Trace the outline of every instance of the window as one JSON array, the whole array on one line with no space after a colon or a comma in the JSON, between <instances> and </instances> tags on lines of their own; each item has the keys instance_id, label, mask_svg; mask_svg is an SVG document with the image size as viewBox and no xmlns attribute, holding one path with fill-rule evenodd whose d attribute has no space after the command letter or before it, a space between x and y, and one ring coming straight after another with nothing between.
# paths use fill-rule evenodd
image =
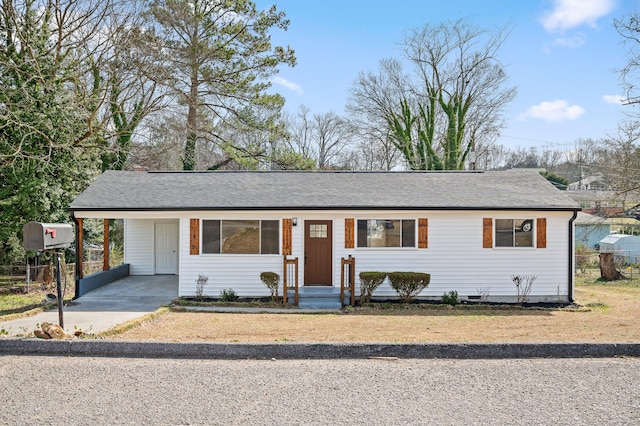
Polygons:
<instances>
[{"instance_id":1,"label":"window","mask_svg":"<svg viewBox=\"0 0 640 426\"><path fill-rule=\"evenodd\" d=\"M202 253L211 254L279 254L279 221L275 220L203 220L202 243Z\"/></svg>"},{"instance_id":2,"label":"window","mask_svg":"<svg viewBox=\"0 0 640 426\"><path fill-rule=\"evenodd\" d=\"M533 242L533 219L495 219L495 247L534 247Z\"/></svg>"},{"instance_id":3,"label":"window","mask_svg":"<svg viewBox=\"0 0 640 426\"><path fill-rule=\"evenodd\" d=\"M369 219L371 220L357 220L357 247L415 247L415 220Z\"/></svg>"},{"instance_id":4,"label":"window","mask_svg":"<svg viewBox=\"0 0 640 426\"><path fill-rule=\"evenodd\" d=\"M328 236L328 228L326 224L310 224L309 227L309 237L312 238L327 238Z\"/></svg>"}]
</instances>

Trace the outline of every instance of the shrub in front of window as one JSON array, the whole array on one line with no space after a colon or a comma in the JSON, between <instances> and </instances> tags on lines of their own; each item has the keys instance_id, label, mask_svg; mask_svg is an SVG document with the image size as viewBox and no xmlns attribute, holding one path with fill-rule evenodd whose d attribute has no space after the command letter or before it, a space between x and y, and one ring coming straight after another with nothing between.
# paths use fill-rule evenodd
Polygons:
<instances>
[{"instance_id":1,"label":"shrub in front of window","mask_svg":"<svg viewBox=\"0 0 640 426\"><path fill-rule=\"evenodd\" d=\"M414 272L392 272L387 274L391 284L391 286L398 295L403 303L409 303L423 290L429 285L430 279L430 274Z\"/></svg>"},{"instance_id":2,"label":"shrub in front of window","mask_svg":"<svg viewBox=\"0 0 640 426\"><path fill-rule=\"evenodd\" d=\"M441 299L442 303L448 305L455 306L458 302L458 295L457 291L453 290L452 291L446 292L443 295Z\"/></svg>"},{"instance_id":3,"label":"shrub in front of window","mask_svg":"<svg viewBox=\"0 0 640 426\"><path fill-rule=\"evenodd\" d=\"M220 300L226 302L234 302L238 300L238 297L236 293L233 289L224 289L220 291Z\"/></svg>"},{"instance_id":4,"label":"shrub in front of window","mask_svg":"<svg viewBox=\"0 0 640 426\"><path fill-rule=\"evenodd\" d=\"M383 283L387 276L387 272L362 272L359 274L360 282L360 302L361 304L370 302L373 292Z\"/></svg>"},{"instance_id":5,"label":"shrub in front of window","mask_svg":"<svg viewBox=\"0 0 640 426\"><path fill-rule=\"evenodd\" d=\"M278 292L280 277L277 273L273 272L263 272L260 274L260 278L265 285L270 291L271 295L271 299L274 303L278 298Z\"/></svg>"}]
</instances>

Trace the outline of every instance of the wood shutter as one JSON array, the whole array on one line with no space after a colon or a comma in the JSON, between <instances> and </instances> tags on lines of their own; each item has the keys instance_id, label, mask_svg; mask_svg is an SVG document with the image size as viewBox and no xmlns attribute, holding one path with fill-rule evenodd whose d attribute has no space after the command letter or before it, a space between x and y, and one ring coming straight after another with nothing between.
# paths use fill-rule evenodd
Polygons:
<instances>
[{"instance_id":1,"label":"wood shutter","mask_svg":"<svg viewBox=\"0 0 640 426\"><path fill-rule=\"evenodd\" d=\"M345 218L345 249L352 249L355 247L354 230L354 222L355 222L354 218Z\"/></svg>"},{"instance_id":2,"label":"wood shutter","mask_svg":"<svg viewBox=\"0 0 640 426\"><path fill-rule=\"evenodd\" d=\"M493 218L483 218L483 248L493 248Z\"/></svg>"},{"instance_id":3,"label":"wood shutter","mask_svg":"<svg viewBox=\"0 0 640 426\"><path fill-rule=\"evenodd\" d=\"M192 218L190 221L190 255L199 255L200 247L200 243L199 239L200 235L199 224L199 219Z\"/></svg>"},{"instance_id":4,"label":"wood shutter","mask_svg":"<svg viewBox=\"0 0 640 426\"><path fill-rule=\"evenodd\" d=\"M428 248L428 218L418 218L418 248Z\"/></svg>"},{"instance_id":5,"label":"wood shutter","mask_svg":"<svg viewBox=\"0 0 640 426\"><path fill-rule=\"evenodd\" d=\"M283 255L292 255L292 219L282 219L282 249Z\"/></svg>"},{"instance_id":6,"label":"wood shutter","mask_svg":"<svg viewBox=\"0 0 640 426\"><path fill-rule=\"evenodd\" d=\"M537 248L546 248L547 243L546 238L546 218L537 218L536 225L536 244Z\"/></svg>"}]
</instances>

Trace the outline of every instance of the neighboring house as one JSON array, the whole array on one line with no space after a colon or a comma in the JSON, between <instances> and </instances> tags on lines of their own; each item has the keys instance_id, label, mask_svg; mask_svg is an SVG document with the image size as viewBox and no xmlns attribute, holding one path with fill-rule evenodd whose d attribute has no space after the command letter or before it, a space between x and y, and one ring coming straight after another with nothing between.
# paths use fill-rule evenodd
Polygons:
<instances>
[{"instance_id":1,"label":"neighboring house","mask_svg":"<svg viewBox=\"0 0 640 426\"><path fill-rule=\"evenodd\" d=\"M566 194L578 203L583 212L604 217L610 217L623 216L629 203L624 198L624 196L613 191L587 190L567 190Z\"/></svg>"},{"instance_id":2,"label":"neighboring house","mask_svg":"<svg viewBox=\"0 0 640 426\"><path fill-rule=\"evenodd\" d=\"M592 190L605 191L610 189L609 185L607 185L606 180L603 174L599 173L594 175L586 177L577 182L570 183L566 189L572 191L581 190Z\"/></svg>"},{"instance_id":3,"label":"neighboring house","mask_svg":"<svg viewBox=\"0 0 640 426\"><path fill-rule=\"evenodd\" d=\"M599 242L611 233L611 226L607 219L597 216L582 212L579 212L575 221L575 238L576 246L582 245L592 249L597 249Z\"/></svg>"},{"instance_id":4,"label":"neighboring house","mask_svg":"<svg viewBox=\"0 0 640 426\"><path fill-rule=\"evenodd\" d=\"M242 297L262 297L270 295L258 276L266 270L283 274L283 258L299 260L298 278L301 286L340 286L342 259L355 258L356 294L359 294L358 274L363 271L410 271L431 273L431 284L419 297L439 300L444 292L456 290L461 300L477 299L482 296L494 301L516 301L516 288L512 281L512 275L537 276L528 301L571 302L573 293L573 222L580 207L537 172L511 170L483 172L306 172L299 171L133 172L107 171L72 202L70 209L81 231L83 218L124 219L124 260L131 275L175 274L179 276L179 296L194 296L199 273L210 277L204 293L217 297L222 289L231 288ZM374 298L391 298L397 296L386 281L374 294ZM80 273L76 285L76 295L83 293Z\"/></svg>"},{"instance_id":5,"label":"neighboring house","mask_svg":"<svg viewBox=\"0 0 640 426\"><path fill-rule=\"evenodd\" d=\"M635 191L624 191L620 192L612 190L602 184L598 185L595 184L605 179L600 175L596 175L584 179L583 181L570 184L567 189L566 194L579 204L583 212L603 217L617 217L632 216L636 213L637 209L640 204L640 195Z\"/></svg>"}]
</instances>

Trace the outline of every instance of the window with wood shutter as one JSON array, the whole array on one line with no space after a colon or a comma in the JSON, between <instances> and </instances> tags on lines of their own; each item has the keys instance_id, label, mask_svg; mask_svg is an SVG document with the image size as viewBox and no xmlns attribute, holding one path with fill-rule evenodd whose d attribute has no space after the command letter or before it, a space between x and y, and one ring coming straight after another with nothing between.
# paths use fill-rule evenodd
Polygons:
<instances>
[{"instance_id":1,"label":"window with wood shutter","mask_svg":"<svg viewBox=\"0 0 640 426\"><path fill-rule=\"evenodd\" d=\"M483 218L483 248L493 248L493 218Z\"/></svg>"},{"instance_id":2,"label":"window with wood shutter","mask_svg":"<svg viewBox=\"0 0 640 426\"><path fill-rule=\"evenodd\" d=\"M282 235L282 245L283 255L292 255L292 219L282 219L282 226L283 230Z\"/></svg>"},{"instance_id":3,"label":"window with wood shutter","mask_svg":"<svg viewBox=\"0 0 640 426\"><path fill-rule=\"evenodd\" d=\"M512 218L500 218L496 219L488 218L483 218L483 248L490 248L494 247L499 248L542 248L546 247L546 219L520 218L516 219Z\"/></svg>"},{"instance_id":4,"label":"window with wood shutter","mask_svg":"<svg viewBox=\"0 0 640 426\"><path fill-rule=\"evenodd\" d=\"M536 247L539 248L546 248L546 218L537 218L536 223L536 242L537 240Z\"/></svg>"},{"instance_id":5,"label":"window with wood shutter","mask_svg":"<svg viewBox=\"0 0 640 426\"><path fill-rule=\"evenodd\" d=\"M199 226L199 219L195 219L191 218L190 221L190 255L198 255L200 250L200 243L199 239L200 235Z\"/></svg>"},{"instance_id":6,"label":"window with wood shutter","mask_svg":"<svg viewBox=\"0 0 640 426\"><path fill-rule=\"evenodd\" d=\"M354 218L345 218L345 248L348 249L352 249L355 247L354 228Z\"/></svg>"},{"instance_id":7,"label":"window with wood shutter","mask_svg":"<svg viewBox=\"0 0 640 426\"><path fill-rule=\"evenodd\" d=\"M418 248L428 248L428 218L418 218Z\"/></svg>"},{"instance_id":8,"label":"window with wood shutter","mask_svg":"<svg viewBox=\"0 0 640 426\"><path fill-rule=\"evenodd\" d=\"M280 254L280 220L265 220L207 219L202 221L201 228L201 254Z\"/></svg>"},{"instance_id":9,"label":"window with wood shutter","mask_svg":"<svg viewBox=\"0 0 640 426\"><path fill-rule=\"evenodd\" d=\"M393 247L404 248L416 248L416 219L357 219L357 248L372 247L382 247L389 248Z\"/></svg>"}]
</instances>

